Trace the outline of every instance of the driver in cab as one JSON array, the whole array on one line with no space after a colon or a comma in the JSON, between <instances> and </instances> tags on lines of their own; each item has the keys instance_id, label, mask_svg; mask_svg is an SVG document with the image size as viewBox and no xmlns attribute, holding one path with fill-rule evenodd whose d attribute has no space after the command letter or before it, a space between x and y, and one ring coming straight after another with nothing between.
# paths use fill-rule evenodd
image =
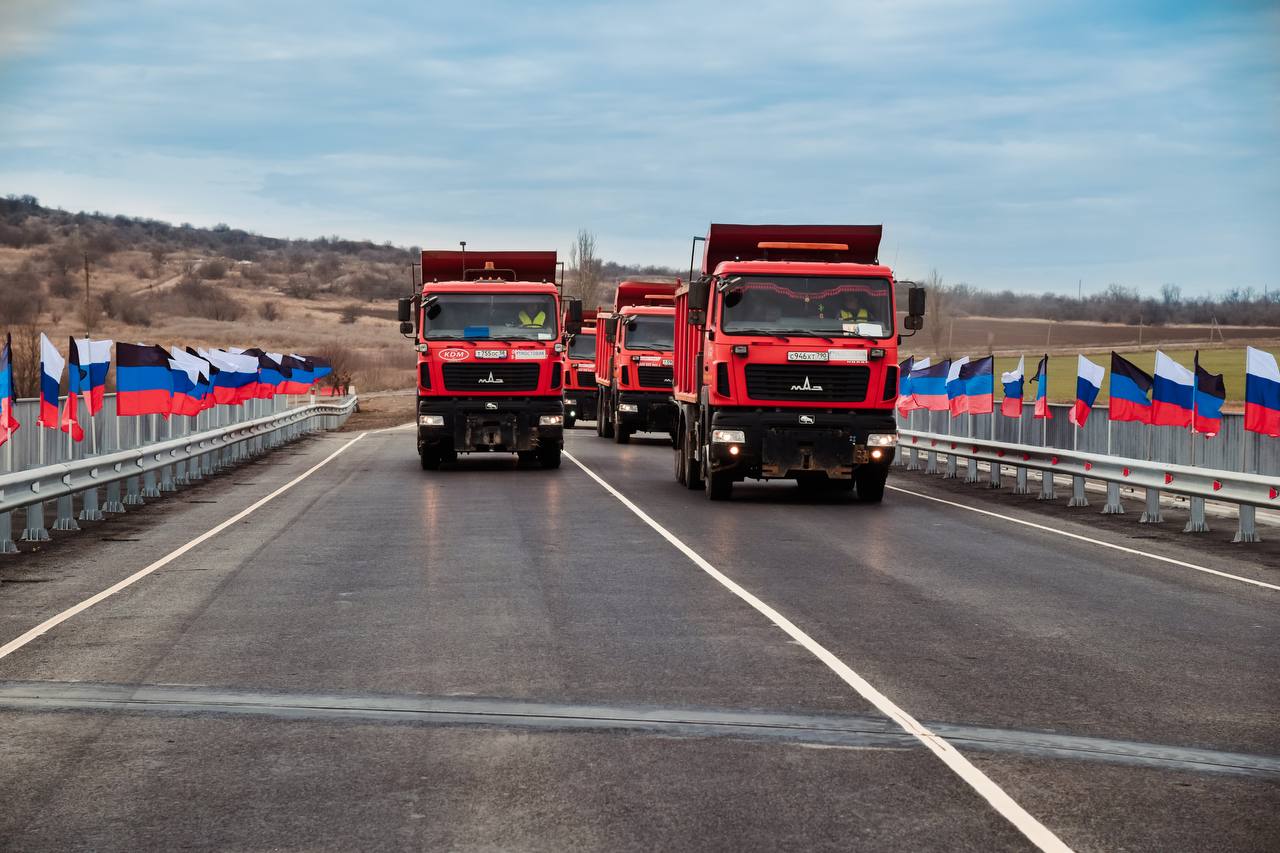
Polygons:
<instances>
[{"instance_id":1,"label":"driver in cab","mask_svg":"<svg viewBox=\"0 0 1280 853\"><path fill-rule=\"evenodd\" d=\"M526 304L519 310L514 325L527 329L546 329L547 313L540 303L532 302Z\"/></svg>"}]
</instances>

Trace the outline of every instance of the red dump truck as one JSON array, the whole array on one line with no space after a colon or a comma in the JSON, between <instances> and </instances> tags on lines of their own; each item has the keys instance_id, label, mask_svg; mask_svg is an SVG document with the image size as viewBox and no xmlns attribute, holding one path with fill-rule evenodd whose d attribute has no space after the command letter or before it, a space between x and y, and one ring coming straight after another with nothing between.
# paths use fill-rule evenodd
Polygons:
<instances>
[{"instance_id":1,"label":"red dump truck","mask_svg":"<svg viewBox=\"0 0 1280 853\"><path fill-rule=\"evenodd\" d=\"M591 420L596 417L598 392L595 377L596 345L596 322L597 310L583 308L581 330L570 336L567 349L568 360L564 386L565 428L572 428L579 419Z\"/></svg>"},{"instance_id":2,"label":"red dump truck","mask_svg":"<svg viewBox=\"0 0 1280 853\"><path fill-rule=\"evenodd\" d=\"M597 434L623 444L638 430L674 433L673 369L674 295L678 282L624 281L618 285L612 312L600 311L597 316L596 380L599 390L597 409Z\"/></svg>"},{"instance_id":3,"label":"red dump truck","mask_svg":"<svg viewBox=\"0 0 1280 853\"><path fill-rule=\"evenodd\" d=\"M417 446L424 471L455 461L458 453L515 452L523 462L538 462L545 468L559 467L563 442L563 377L566 364L564 338L581 322L581 303L575 300L568 304L563 328L560 293L555 282L556 252L494 251L422 251L422 292L399 301L400 331L415 341L418 358L417 381Z\"/></svg>"},{"instance_id":4,"label":"red dump truck","mask_svg":"<svg viewBox=\"0 0 1280 853\"><path fill-rule=\"evenodd\" d=\"M796 479L803 488L855 490L862 501L880 502L898 439L893 412L898 390L897 350L900 338L892 270L877 261L882 226L712 224L704 242L701 275L676 291L675 398L677 405L675 478L690 489L703 488L711 500L729 499L734 483L746 479ZM912 287L902 327L913 332L923 327L924 289Z\"/></svg>"}]
</instances>

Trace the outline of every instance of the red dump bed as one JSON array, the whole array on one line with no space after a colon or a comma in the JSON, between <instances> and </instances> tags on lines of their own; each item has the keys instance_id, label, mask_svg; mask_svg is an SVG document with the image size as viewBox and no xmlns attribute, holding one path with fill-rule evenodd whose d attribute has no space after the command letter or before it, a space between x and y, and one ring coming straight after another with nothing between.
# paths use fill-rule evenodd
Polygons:
<instances>
[{"instance_id":1,"label":"red dump bed","mask_svg":"<svg viewBox=\"0 0 1280 853\"><path fill-rule=\"evenodd\" d=\"M556 251L525 251L423 250L422 255L422 282L464 281L492 279L511 281L544 282L554 282L557 270Z\"/></svg>"},{"instance_id":2,"label":"red dump bed","mask_svg":"<svg viewBox=\"0 0 1280 853\"><path fill-rule=\"evenodd\" d=\"M777 261L816 261L872 264L877 262L882 232L882 225L745 225L712 223L704 247L702 270L704 274L712 274L720 263L730 261L772 260Z\"/></svg>"}]
</instances>

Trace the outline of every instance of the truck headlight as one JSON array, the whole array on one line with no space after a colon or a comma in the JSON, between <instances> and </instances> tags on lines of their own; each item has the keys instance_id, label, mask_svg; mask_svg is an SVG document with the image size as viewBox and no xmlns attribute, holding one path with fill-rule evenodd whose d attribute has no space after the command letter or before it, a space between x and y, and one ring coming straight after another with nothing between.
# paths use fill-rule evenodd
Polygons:
<instances>
[{"instance_id":1,"label":"truck headlight","mask_svg":"<svg viewBox=\"0 0 1280 853\"><path fill-rule=\"evenodd\" d=\"M866 443L868 447L892 447L896 445L898 438L897 434L869 434Z\"/></svg>"},{"instance_id":2,"label":"truck headlight","mask_svg":"<svg viewBox=\"0 0 1280 853\"><path fill-rule=\"evenodd\" d=\"M426 415L420 415L418 421L420 426L435 427L439 427L444 426L444 416L436 414L428 414Z\"/></svg>"},{"instance_id":3,"label":"truck headlight","mask_svg":"<svg viewBox=\"0 0 1280 853\"><path fill-rule=\"evenodd\" d=\"M717 443L740 444L745 443L745 432L742 430L724 429L713 429L711 436L712 443Z\"/></svg>"},{"instance_id":4,"label":"truck headlight","mask_svg":"<svg viewBox=\"0 0 1280 853\"><path fill-rule=\"evenodd\" d=\"M575 399L565 398L563 403L567 406L576 406L577 402Z\"/></svg>"},{"instance_id":5,"label":"truck headlight","mask_svg":"<svg viewBox=\"0 0 1280 853\"><path fill-rule=\"evenodd\" d=\"M555 415L541 415L539 418L539 426L561 426L563 423L563 416L557 414Z\"/></svg>"},{"instance_id":6,"label":"truck headlight","mask_svg":"<svg viewBox=\"0 0 1280 853\"><path fill-rule=\"evenodd\" d=\"M620 403L618 407L620 412L633 413L638 413L639 409L638 404L630 403Z\"/></svg>"}]
</instances>

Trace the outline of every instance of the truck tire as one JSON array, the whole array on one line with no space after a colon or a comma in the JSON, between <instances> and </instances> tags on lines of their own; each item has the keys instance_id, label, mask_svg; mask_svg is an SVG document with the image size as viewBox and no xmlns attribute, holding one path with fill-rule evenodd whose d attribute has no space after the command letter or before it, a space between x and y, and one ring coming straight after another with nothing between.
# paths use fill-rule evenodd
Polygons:
<instances>
[{"instance_id":1,"label":"truck tire","mask_svg":"<svg viewBox=\"0 0 1280 853\"><path fill-rule=\"evenodd\" d=\"M704 484L702 474L701 463L695 458L693 450L694 446L694 433L690 426L686 423L681 431L682 442L679 452L683 456L685 475L684 483L689 490L698 490L703 488Z\"/></svg>"},{"instance_id":2,"label":"truck tire","mask_svg":"<svg viewBox=\"0 0 1280 853\"><path fill-rule=\"evenodd\" d=\"M673 434L673 455L675 474L675 478L679 484L685 485L686 481L685 462L682 445Z\"/></svg>"},{"instance_id":3,"label":"truck tire","mask_svg":"<svg viewBox=\"0 0 1280 853\"><path fill-rule=\"evenodd\" d=\"M883 500L888 473L887 469L875 468L864 468L858 470L855 475L857 498L861 503L879 503Z\"/></svg>"},{"instance_id":4,"label":"truck tire","mask_svg":"<svg viewBox=\"0 0 1280 853\"><path fill-rule=\"evenodd\" d=\"M575 416L570 414L566 413L564 417L564 429L572 429L575 425L577 420Z\"/></svg>"},{"instance_id":5,"label":"truck tire","mask_svg":"<svg viewBox=\"0 0 1280 853\"><path fill-rule=\"evenodd\" d=\"M710 470L705 472L703 480L707 498L713 501L726 501L730 499L732 493L733 483L732 475L728 472L718 472ZM710 459L709 448L704 447L703 454L704 458Z\"/></svg>"},{"instance_id":6,"label":"truck tire","mask_svg":"<svg viewBox=\"0 0 1280 853\"><path fill-rule=\"evenodd\" d=\"M613 425L613 437L616 444L627 444L631 436L631 431L620 425Z\"/></svg>"},{"instance_id":7,"label":"truck tire","mask_svg":"<svg viewBox=\"0 0 1280 853\"><path fill-rule=\"evenodd\" d=\"M597 424L598 434L604 438L614 438L614 424L609 416L611 409L604 394L601 394L599 406L599 412Z\"/></svg>"},{"instance_id":8,"label":"truck tire","mask_svg":"<svg viewBox=\"0 0 1280 853\"><path fill-rule=\"evenodd\" d=\"M420 449L420 461L421 469L425 471L433 471L439 469L442 461L439 451L434 448L425 446Z\"/></svg>"},{"instance_id":9,"label":"truck tire","mask_svg":"<svg viewBox=\"0 0 1280 853\"><path fill-rule=\"evenodd\" d=\"M561 459L562 449L558 446L541 448L538 452L538 459L543 469L558 469L561 465Z\"/></svg>"}]
</instances>

